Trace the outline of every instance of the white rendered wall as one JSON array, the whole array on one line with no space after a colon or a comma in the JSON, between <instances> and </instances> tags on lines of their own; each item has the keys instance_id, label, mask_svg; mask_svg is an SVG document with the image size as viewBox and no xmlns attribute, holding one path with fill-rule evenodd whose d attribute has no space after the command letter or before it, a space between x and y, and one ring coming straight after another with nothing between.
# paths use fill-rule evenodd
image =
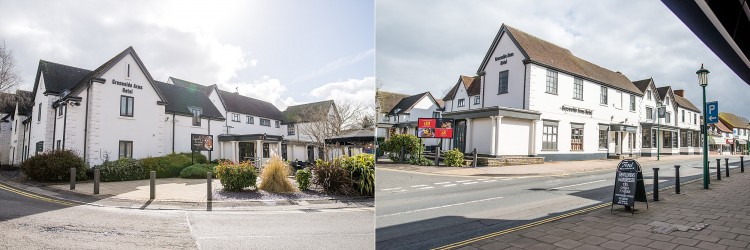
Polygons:
<instances>
[{"instance_id":1,"label":"white rendered wall","mask_svg":"<svg viewBox=\"0 0 750 250\"><path fill-rule=\"evenodd\" d=\"M518 155L525 156L529 155L529 138L531 126L531 121L528 120L516 119L508 117L503 117L501 120L501 126L498 131L499 135L499 146L498 155Z\"/></svg>"},{"instance_id":2,"label":"white rendered wall","mask_svg":"<svg viewBox=\"0 0 750 250\"><path fill-rule=\"evenodd\" d=\"M526 59L519 49L508 35L508 33L503 33L495 49L492 53L490 59L484 69L486 73L484 77L483 100L485 108L495 106L523 109L524 91L524 78L525 76L523 60ZM503 94L499 94L499 73L508 69L508 93ZM510 53L514 55L498 61L493 59ZM500 65L504 60L508 63ZM480 108L481 106L476 107L472 106L472 108Z\"/></svg>"}]
</instances>

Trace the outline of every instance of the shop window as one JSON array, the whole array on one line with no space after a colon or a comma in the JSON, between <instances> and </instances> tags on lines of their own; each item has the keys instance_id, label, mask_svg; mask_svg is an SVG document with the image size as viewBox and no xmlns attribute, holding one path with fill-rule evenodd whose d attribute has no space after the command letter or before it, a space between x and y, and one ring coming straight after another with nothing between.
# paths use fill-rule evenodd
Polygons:
<instances>
[{"instance_id":1,"label":"shop window","mask_svg":"<svg viewBox=\"0 0 750 250\"><path fill-rule=\"evenodd\" d=\"M600 129L599 132L599 148L602 149L607 149L608 147L608 130L604 130Z\"/></svg>"},{"instance_id":2,"label":"shop window","mask_svg":"<svg viewBox=\"0 0 750 250\"><path fill-rule=\"evenodd\" d=\"M558 129L558 125L544 125L543 128L543 134L542 149L545 150L557 150Z\"/></svg>"},{"instance_id":3,"label":"shop window","mask_svg":"<svg viewBox=\"0 0 750 250\"><path fill-rule=\"evenodd\" d=\"M670 131L662 131L663 140L662 141L662 145L660 145L664 148L670 148L672 147L672 143L673 137L672 138L673 133Z\"/></svg>"},{"instance_id":4,"label":"shop window","mask_svg":"<svg viewBox=\"0 0 750 250\"><path fill-rule=\"evenodd\" d=\"M571 133L571 151L582 151L583 149L583 132L584 134L583 124L572 124Z\"/></svg>"},{"instance_id":5,"label":"shop window","mask_svg":"<svg viewBox=\"0 0 750 250\"><path fill-rule=\"evenodd\" d=\"M680 147L687 147L688 145L688 141L687 132L685 131L680 131L680 143L679 141Z\"/></svg>"},{"instance_id":6,"label":"shop window","mask_svg":"<svg viewBox=\"0 0 750 250\"><path fill-rule=\"evenodd\" d=\"M131 141L119 141L119 150L118 159L125 158L132 158L133 156L133 142Z\"/></svg>"},{"instance_id":7,"label":"shop window","mask_svg":"<svg viewBox=\"0 0 750 250\"><path fill-rule=\"evenodd\" d=\"M642 129L642 144L643 148L650 148L651 146L651 129L643 128Z\"/></svg>"}]
</instances>

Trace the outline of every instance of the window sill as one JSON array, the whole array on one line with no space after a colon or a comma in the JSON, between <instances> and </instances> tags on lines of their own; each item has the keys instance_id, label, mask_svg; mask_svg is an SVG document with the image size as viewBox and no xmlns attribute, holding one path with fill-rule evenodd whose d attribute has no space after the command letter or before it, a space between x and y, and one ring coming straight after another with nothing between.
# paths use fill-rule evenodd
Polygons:
<instances>
[{"instance_id":1,"label":"window sill","mask_svg":"<svg viewBox=\"0 0 750 250\"><path fill-rule=\"evenodd\" d=\"M134 120L135 118L133 117L125 116L121 116L117 118L127 120Z\"/></svg>"},{"instance_id":2,"label":"window sill","mask_svg":"<svg viewBox=\"0 0 750 250\"><path fill-rule=\"evenodd\" d=\"M496 95L507 94L510 92L501 92Z\"/></svg>"},{"instance_id":3,"label":"window sill","mask_svg":"<svg viewBox=\"0 0 750 250\"><path fill-rule=\"evenodd\" d=\"M572 98L572 99L580 101L584 101L581 97L580 99L578 98Z\"/></svg>"},{"instance_id":4,"label":"window sill","mask_svg":"<svg viewBox=\"0 0 750 250\"><path fill-rule=\"evenodd\" d=\"M600 103L600 106L608 107L608 104L604 103Z\"/></svg>"},{"instance_id":5,"label":"window sill","mask_svg":"<svg viewBox=\"0 0 750 250\"><path fill-rule=\"evenodd\" d=\"M543 149L540 151L547 152L557 152L560 150L554 149Z\"/></svg>"},{"instance_id":6,"label":"window sill","mask_svg":"<svg viewBox=\"0 0 750 250\"><path fill-rule=\"evenodd\" d=\"M585 150L569 150L572 152L582 152Z\"/></svg>"},{"instance_id":7,"label":"window sill","mask_svg":"<svg viewBox=\"0 0 750 250\"><path fill-rule=\"evenodd\" d=\"M548 92L544 92L547 94L555 95L559 95L556 93Z\"/></svg>"}]
</instances>

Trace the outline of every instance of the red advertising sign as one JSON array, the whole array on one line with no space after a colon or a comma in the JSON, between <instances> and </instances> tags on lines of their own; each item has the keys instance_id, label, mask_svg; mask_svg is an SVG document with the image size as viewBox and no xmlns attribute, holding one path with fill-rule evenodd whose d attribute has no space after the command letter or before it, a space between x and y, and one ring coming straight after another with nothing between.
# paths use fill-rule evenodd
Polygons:
<instances>
[{"instance_id":1,"label":"red advertising sign","mask_svg":"<svg viewBox=\"0 0 750 250\"><path fill-rule=\"evenodd\" d=\"M418 125L417 136L421 138L453 138L453 130L452 126L454 121L453 119L439 118L418 118Z\"/></svg>"}]
</instances>

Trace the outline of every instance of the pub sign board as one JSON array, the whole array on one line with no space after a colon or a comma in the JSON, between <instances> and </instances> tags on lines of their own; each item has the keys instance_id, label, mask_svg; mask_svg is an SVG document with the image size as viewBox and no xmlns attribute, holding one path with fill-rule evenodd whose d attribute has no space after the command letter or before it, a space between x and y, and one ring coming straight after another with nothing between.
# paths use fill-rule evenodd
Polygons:
<instances>
[{"instance_id":1,"label":"pub sign board","mask_svg":"<svg viewBox=\"0 0 750 250\"><path fill-rule=\"evenodd\" d=\"M194 151L213 151L213 136L211 135L195 134L191 134L191 150Z\"/></svg>"},{"instance_id":2,"label":"pub sign board","mask_svg":"<svg viewBox=\"0 0 750 250\"><path fill-rule=\"evenodd\" d=\"M617 205L625 206L626 210L634 206L636 201L641 202L646 202L648 207L647 200L641 167L637 161L629 159L627 159L620 162L617 168L613 195L612 206Z\"/></svg>"},{"instance_id":3,"label":"pub sign board","mask_svg":"<svg viewBox=\"0 0 750 250\"><path fill-rule=\"evenodd\" d=\"M445 138L449 139L453 138L453 127L454 119L450 118L418 118L418 124L417 137L422 138Z\"/></svg>"}]
</instances>

